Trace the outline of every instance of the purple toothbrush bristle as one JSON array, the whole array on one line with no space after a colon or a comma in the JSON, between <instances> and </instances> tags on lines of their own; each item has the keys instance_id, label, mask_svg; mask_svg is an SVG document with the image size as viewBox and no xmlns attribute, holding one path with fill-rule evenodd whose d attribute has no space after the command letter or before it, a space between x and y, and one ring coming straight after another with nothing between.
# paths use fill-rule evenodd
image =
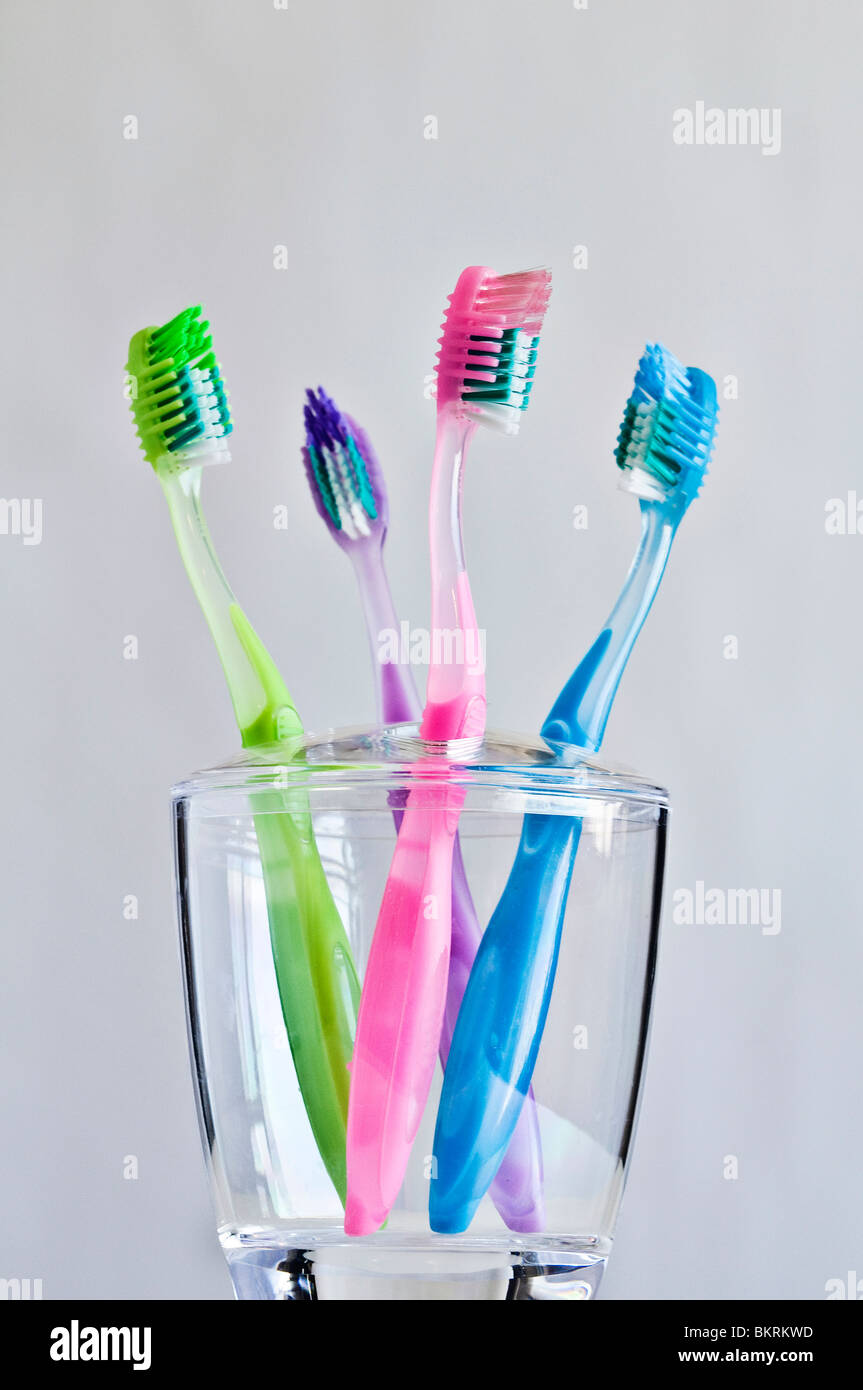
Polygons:
<instances>
[{"instance_id":1,"label":"purple toothbrush bristle","mask_svg":"<svg viewBox=\"0 0 863 1390\"><path fill-rule=\"evenodd\" d=\"M302 453L306 474L317 510L335 539L342 547L371 538L382 541L386 530L388 511L383 474L366 433L352 418L342 413L333 399L319 386L317 390L307 389L303 410L306 440Z\"/></svg>"},{"instance_id":2,"label":"purple toothbrush bristle","mask_svg":"<svg viewBox=\"0 0 863 1390\"><path fill-rule=\"evenodd\" d=\"M314 446L319 452L326 448L332 448L335 442L345 446L347 442L346 433L341 415L336 405L320 386L317 393L309 389L306 393L307 400L304 409L304 415L307 433L307 443Z\"/></svg>"}]
</instances>

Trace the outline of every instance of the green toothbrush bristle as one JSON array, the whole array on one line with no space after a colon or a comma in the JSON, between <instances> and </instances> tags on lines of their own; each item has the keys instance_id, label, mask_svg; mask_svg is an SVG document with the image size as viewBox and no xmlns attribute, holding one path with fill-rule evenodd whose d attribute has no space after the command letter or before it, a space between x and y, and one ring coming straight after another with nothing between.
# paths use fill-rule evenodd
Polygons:
<instances>
[{"instance_id":1,"label":"green toothbrush bristle","mask_svg":"<svg viewBox=\"0 0 863 1390\"><path fill-rule=\"evenodd\" d=\"M170 460L186 465L229 461L230 455L225 441L233 428L226 391L212 347L208 321L200 319L201 305L187 308L161 327L143 329L131 339L127 369L128 395L142 449L153 467Z\"/></svg>"}]
</instances>

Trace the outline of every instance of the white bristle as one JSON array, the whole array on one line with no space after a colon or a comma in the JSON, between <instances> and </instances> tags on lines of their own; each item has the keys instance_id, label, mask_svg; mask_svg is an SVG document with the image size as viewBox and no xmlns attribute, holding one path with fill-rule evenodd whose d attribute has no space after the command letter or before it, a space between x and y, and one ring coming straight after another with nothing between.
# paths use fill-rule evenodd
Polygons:
<instances>
[{"instance_id":1,"label":"white bristle","mask_svg":"<svg viewBox=\"0 0 863 1390\"><path fill-rule=\"evenodd\" d=\"M626 453L628 467L621 475L619 487L647 500L664 501L669 489L645 465L654 425L654 418L658 409L658 401L641 402L636 408L636 421L633 425Z\"/></svg>"}]
</instances>

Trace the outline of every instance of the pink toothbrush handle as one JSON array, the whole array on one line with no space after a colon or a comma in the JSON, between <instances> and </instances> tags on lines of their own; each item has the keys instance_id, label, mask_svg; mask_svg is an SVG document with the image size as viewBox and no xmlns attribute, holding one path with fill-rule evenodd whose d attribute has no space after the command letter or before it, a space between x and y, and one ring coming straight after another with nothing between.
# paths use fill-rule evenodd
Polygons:
<instances>
[{"instance_id":1,"label":"pink toothbrush handle","mask_svg":"<svg viewBox=\"0 0 863 1390\"><path fill-rule=\"evenodd\" d=\"M348 1235L371 1234L384 1222L400 1188L434 1074L445 1005L450 949L453 841L457 824L459 794L419 789L411 793L402 820L365 974L352 1067L347 1130L347 1197L344 1228Z\"/></svg>"},{"instance_id":2,"label":"pink toothbrush handle","mask_svg":"<svg viewBox=\"0 0 863 1390\"><path fill-rule=\"evenodd\" d=\"M516 1232L540 1231L545 1228L542 1154L535 1100L531 1089L526 1098L515 1131L490 1189L491 1198L505 1223ZM458 1013L482 934L464 868L458 835L454 843L452 882L452 939L447 996L439 1049L440 1062L445 1066ZM379 546L368 549L354 546L349 552L356 568L373 653L377 653L377 634L387 629L399 631L399 621L392 600ZM385 724L421 719L421 706L409 664L375 662L379 710ZM394 817L397 832L401 824L406 793L394 793Z\"/></svg>"}]
</instances>

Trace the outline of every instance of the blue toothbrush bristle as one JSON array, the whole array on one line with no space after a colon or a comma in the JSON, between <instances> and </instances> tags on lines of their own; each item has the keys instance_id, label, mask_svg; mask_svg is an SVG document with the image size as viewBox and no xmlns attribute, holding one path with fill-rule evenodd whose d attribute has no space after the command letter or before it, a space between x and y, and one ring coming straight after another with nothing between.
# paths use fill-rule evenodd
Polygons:
<instances>
[{"instance_id":1,"label":"blue toothbrush bristle","mask_svg":"<svg viewBox=\"0 0 863 1390\"><path fill-rule=\"evenodd\" d=\"M381 523L381 497L382 483L371 450L362 434L320 386L317 391L307 390L304 411L306 443L303 455L308 479L319 512L329 527L341 540L356 541L372 535Z\"/></svg>"},{"instance_id":2,"label":"blue toothbrush bristle","mask_svg":"<svg viewBox=\"0 0 863 1390\"><path fill-rule=\"evenodd\" d=\"M617 464L624 474L623 485L646 499L662 501L673 498L686 505L697 496L711 457L715 436L718 412L715 383L707 374L696 368L685 368L671 352L660 344L647 345L638 367L632 392L626 406L615 452Z\"/></svg>"}]
</instances>

